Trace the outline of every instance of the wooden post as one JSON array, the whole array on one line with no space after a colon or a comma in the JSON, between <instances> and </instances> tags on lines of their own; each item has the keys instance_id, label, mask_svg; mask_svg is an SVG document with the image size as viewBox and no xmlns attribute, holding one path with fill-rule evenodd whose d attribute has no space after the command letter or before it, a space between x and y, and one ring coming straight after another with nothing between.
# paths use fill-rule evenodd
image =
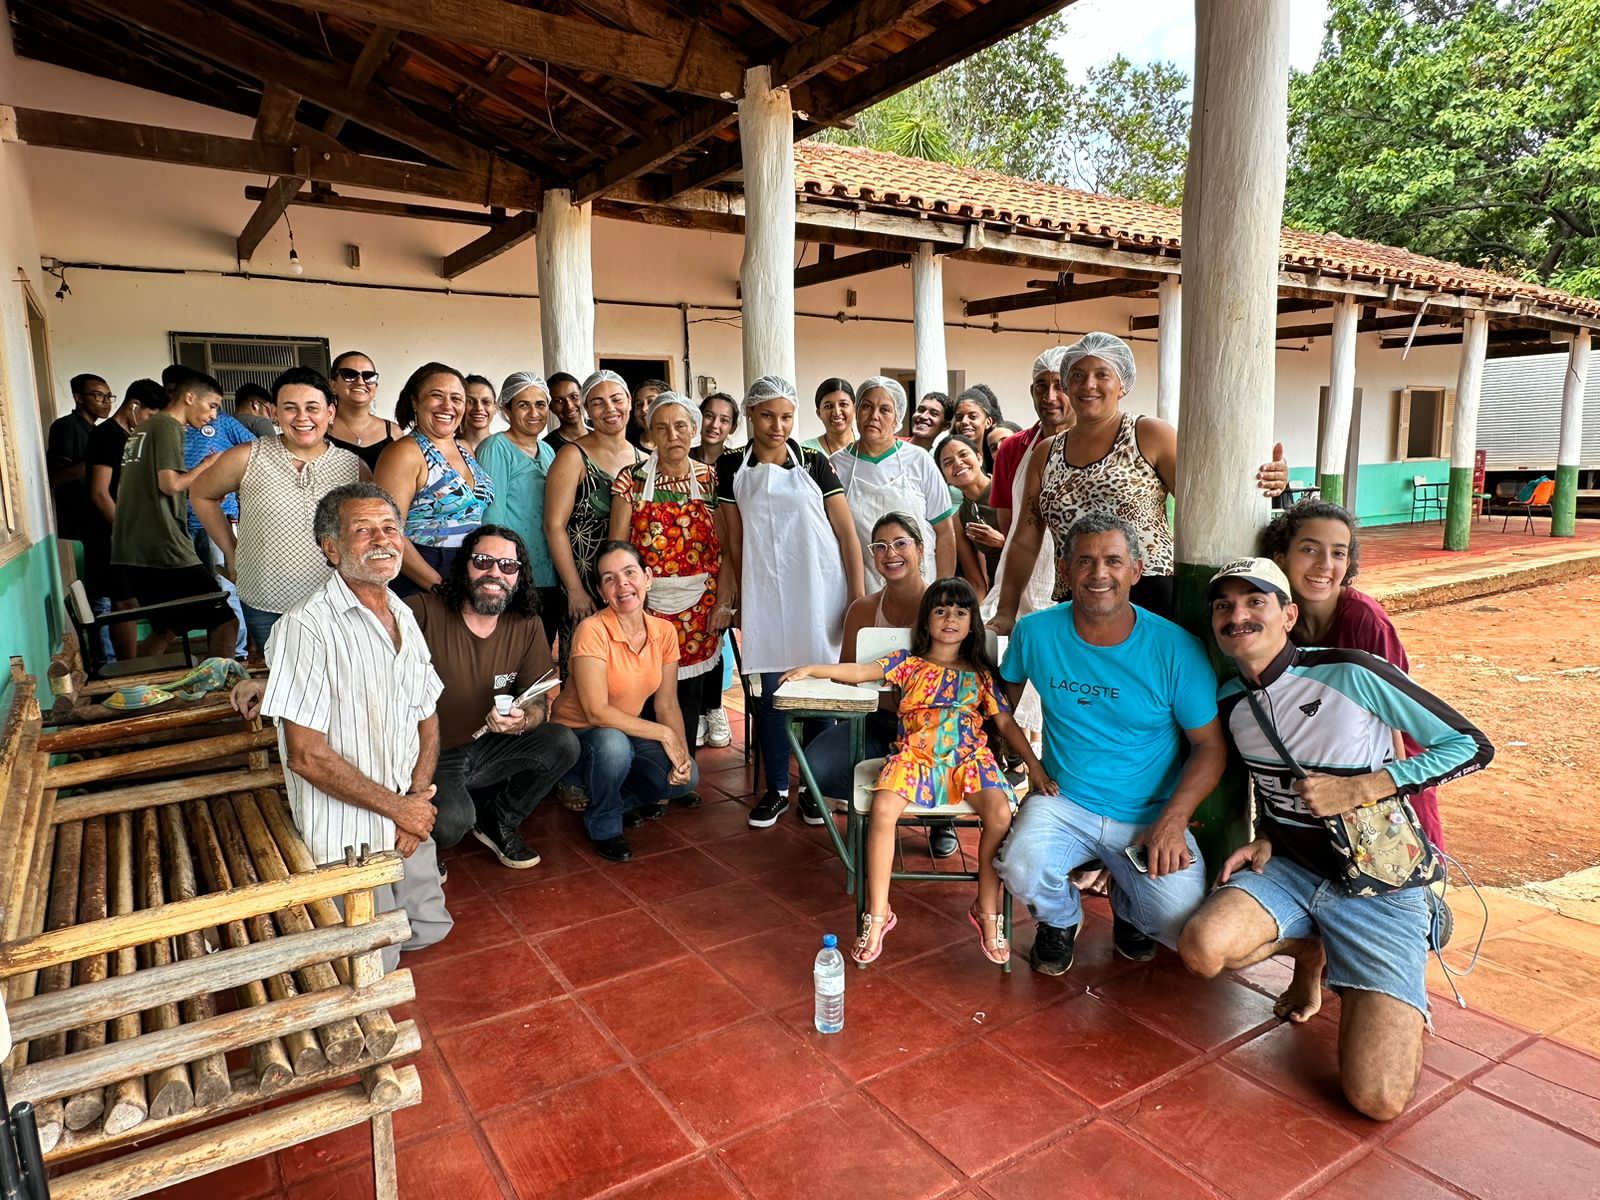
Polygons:
<instances>
[{"instance_id":1,"label":"wooden post","mask_svg":"<svg viewBox=\"0 0 1600 1200\"><path fill-rule=\"evenodd\" d=\"M168 894L172 900L193 900L198 893L193 861L183 828L181 812L176 804L157 809L169 878ZM231 1079L224 1055L219 1052L191 1062L194 1103L204 1107L217 1103L229 1096L232 1090ZM203 993L185 1000L182 1005L183 1022L191 1024L206 1020L215 1015L215 1007L209 995ZM184 960L197 961L207 958L205 939L199 930L189 930L178 939L179 953Z\"/></svg>"},{"instance_id":2,"label":"wooden post","mask_svg":"<svg viewBox=\"0 0 1600 1200\"><path fill-rule=\"evenodd\" d=\"M1588 329L1579 329L1573 332L1563 384L1561 419L1555 490L1552 505L1551 536L1572 537L1575 531L1575 517L1585 398L1592 334Z\"/></svg>"},{"instance_id":3,"label":"wooden post","mask_svg":"<svg viewBox=\"0 0 1600 1200\"><path fill-rule=\"evenodd\" d=\"M135 912L134 890L134 830L132 814L125 812L109 818L112 904L112 912L121 917ZM144 1076L136 1075L117 1082L109 1090L110 1104L103 1123L104 1133L115 1136L143 1123L149 1111ZM141 1030L140 1014L134 1012L116 1018L111 1025L113 1038L118 1043L130 1042L139 1037ZM138 968L136 947L128 945L118 948L113 957L114 975L120 978L134 975Z\"/></svg>"},{"instance_id":4,"label":"wooden post","mask_svg":"<svg viewBox=\"0 0 1600 1200\"><path fill-rule=\"evenodd\" d=\"M942 257L936 254L931 243L920 243L912 260L914 338L915 394L910 398L913 410L920 396L932 391L945 392L948 386Z\"/></svg>"},{"instance_id":5,"label":"wooden post","mask_svg":"<svg viewBox=\"0 0 1600 1200\"><path fill-rule=\"evenodd\" d=\"M46 787L65 789L99 781L124 777L137 772L160 772L176 767L201 765L226 756L276 744L276 731L263 729L171 744L51 767L45 776Z\"/></svg>"},{"instance_id":6,"label":"wooden post","mask_svg":"<svg viewBox=\"0 0 1600 1200\"><path fill-rule=\"evenodd\" d=\"M1466 315L1457 385L1453 426L1447 507L1443 549L1462 552L1469 548L1472 518L1476 503L1473 497L1474 460L1476 449L1479 404L1489 328L1488 315L1481 311L1469 311Z\"/></svg>"},{"instance_id":7,"label":"wooden post","mask_svg":"<svg viewBox=\"0 0 1600 1200\"><path fill-rule=\"evenodd\" d=\"M1252 549L1255 531L1266 521L1267 503L1255 486L1256 469L1270 454L1274 411L1277 284L1286 160L1289 0L1196 0L1195 86L1183 216L1183 280L1188 303L1182 330L1181 402L1176 489L1176 585L1178 618L1216 654L1205 604L1205 587L1217 566ZM1248 814L1243 777L1235 772L1197 810L1195 833L1214 871L1225 853L1244 841Z\"/></svg>"},{"instance_id":8,"label":"wooden post","mask_svg":"<svg viewBox=\"0 0 1600 1200\"><path fill-rule=\"evenodd\" d=\"M78 922L84 924L105 919L108 914L107 840L104 817L85 821L78 907ZM100 1120L105 1110L103 1088L96 1087L69 1097L65 1105L66 1127L70 1130L81 1130ZM75 1030L69 1038L69 1050L74 1055L104 1046L107 1032L105 1022L95 1022ZM75 976L77 984L97 982L107 977L107 956L101 953L87 956L77 961Z\"/></svg>"},{"instance_id":9,"label":"wooden post","mask_svg":"<svg viewBox=\"0 0 1600 1200\"><path fill-rule=\"evenodd\" d=\"M1158 287L1159 314L1158 343L1157 418L1177 427L1179 422L1182 354L1182 287L1179 275L1168 275L1163 278Z\"/></svg>"},{"instance_id":10,"label":"wooden post","mask_svg":"<svg viewBox=\"0 0 1600 1200\"><path fill-rule=\"evenodd\" d=\"M741 265L742 343L745 387L766 374L793 381L795 377L795 333L794 266L796 211L794 168L793 114L788 89L772 86L770 68L760 65L744 72L745 95L738 105L745 202L744 252Z\"/></svg>"},{"instance_id":11,"label":"wooden post","mask_svg":"<svg viewBox=\"0 0 1600 1200\"><path fill-rule=\"evenodd\" d=\"M158 821L154 810L146 809L139 812L139 905L144 910L164 904ZM194 1097L188 1070L181 1065L152 1072L148 1078L149 1118L157 1120L184 1113L192 1109ZM165 1002L146 1011L143 1018L148 1027L157 1031L174 1028L180 1024L178 1008L174 1002ZM162 938L143 946L145 968L166 966L174 961L171 940Z\"/></svg>"},{"instance_id":12,"label":"wooden post","mask_svg":"<svg viewBox=\"0 0 1600 1200\"><path fill-rule=\"evenodd\" d=\"M596 368L594 323L595 317L592 272L591 228L592 205L573 204L570 188L547 188L543 195L536 236L536 253L544 375L564 370L582 379Z\"/></svg>"},{"instance_id":13,"label":"wooden post","mask_svg":"<svg viewBox=\"0 0 1600 1200\"><path fill-rule=\"evenodd\" d=\"M1350 426L1353 415L1356 371L1358 305L1353 297L1343 295L1336 303L1333 314L1330 359L1330 379L1326 418L1321 434L1321 453L1318 465L1318 486L1322 498L1336 504L1343 504L1343 487Z\"/></svg>"}]
</instances>

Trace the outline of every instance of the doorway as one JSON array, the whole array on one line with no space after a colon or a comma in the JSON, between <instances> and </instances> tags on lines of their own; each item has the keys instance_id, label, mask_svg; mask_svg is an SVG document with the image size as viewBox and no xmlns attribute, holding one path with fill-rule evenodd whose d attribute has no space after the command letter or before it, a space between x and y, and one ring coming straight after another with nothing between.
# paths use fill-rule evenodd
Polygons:
<instances>
[{"instance_id":1,"label":"doorway","mask_svg":"<svg viewBox=\"0 0 1600 1200\"><path fill-rule=\"evenodd\" d=\"M672 383L672 360L666 358L617 356L599 358L599 369L613 371L622 377L628 386L630 393L635 392L642 382L653 379Z\"/></svg>"}]
</instances>

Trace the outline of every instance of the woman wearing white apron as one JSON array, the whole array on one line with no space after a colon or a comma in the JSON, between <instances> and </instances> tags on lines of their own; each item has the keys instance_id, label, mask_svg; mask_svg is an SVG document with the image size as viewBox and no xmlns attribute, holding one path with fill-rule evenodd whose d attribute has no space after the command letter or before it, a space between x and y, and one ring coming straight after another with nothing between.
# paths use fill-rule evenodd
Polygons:
<instances>
[{"instance_id":1,"label":"woman wearing white apron","mask_svg":"<svg viewBox=\"0 0 1600 1200\"><path fill-rule=\"evenodd\" d=\"M794 384L771 375L753 382L742 406L752 441L744 454L719 460L717 516L724 554L731 559L738 590L743 671L760 677L761 690L752 719L761 744L766 790L748 818L751 828L771 827L788 807L790 753L783 718L770 707L782 672L805 663L838 661L845 607L863 594L862 554L840 482L825 457L790 440L796 404ZM824 818L815 800L808 800L800 815L809 823L820 824ZM721 602L733 606L735 598L726 596Z\"/></svg>"},{"instance_id":2,"label":"woman wearing white apron","mask_svg":"<svg viewBox=\"0 0 1600 1200\"><path fill-rule=\"evenodd\" d=\"M833 455L830 460L843 485L860 546L865 550L874 523L890 512L901 512L918 518L924 543L929 549L922 562L925 581L953 576L957 570L954 515L959 509L929 452L896 438L907 409L907 397L903 387L893 379L877 375L863 382L857 390L856 411L858 441ZM884 586L869 557L864 559L865 587L871 591Z\"/></svg>"}]
</instances>

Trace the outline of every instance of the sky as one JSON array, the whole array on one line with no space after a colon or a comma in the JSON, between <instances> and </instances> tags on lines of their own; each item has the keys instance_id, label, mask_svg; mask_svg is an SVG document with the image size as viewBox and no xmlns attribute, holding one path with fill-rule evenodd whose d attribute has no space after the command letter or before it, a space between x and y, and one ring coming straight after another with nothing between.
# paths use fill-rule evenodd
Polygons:
<instances>
[{"instance_id":1,"label":"sky","mask_svg":"<svg viewBox=\"0 0 1600 1200\"><path fill-rule=\"evenodd\" d=\"M1055 44L1074 80L1081 81L1088 68L1110 60L1119 52L1136 64L1170 60L1192 78L1194 39L1194 0L1076 0L1065 9L1069 37ZM1294 0L1291 6L1290 62L1295 69L1308 70L1316 63L1328 10L1327 0Z\"/></svg>"}]
</instances>

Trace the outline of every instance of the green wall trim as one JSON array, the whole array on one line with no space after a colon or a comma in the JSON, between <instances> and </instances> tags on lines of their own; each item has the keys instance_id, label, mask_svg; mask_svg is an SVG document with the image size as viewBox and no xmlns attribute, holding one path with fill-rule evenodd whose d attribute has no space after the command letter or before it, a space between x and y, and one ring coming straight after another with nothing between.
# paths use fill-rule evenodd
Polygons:
<instances>
[{"instance_id":1,"label":"green wall trim","mask_svg":"<svg viewBox=\"0 0 1600 1200\"><path fill-rule=\"evenodd\" d=\"M1414 480L1419 477L1429 482L1444 482L1448 477L1448 462L1444 458L1398 462L1361 464L1354 482L1355 514L1364 527L1409 523L1413 510ZM1321 486L1315 467L1291 467L1290 480L1295 487ZM1339 475L1341 504L1345 504L1351 491L1347 477ZM1330 498L1324 488L1323 497Z\"/></svg>"},{"instance_id":2,"label":"green wall trim","mask_svg":"<svg viewBox=\"0 0 1600 1200\"><path fill-rule=\"evenodd\" d=\"M52 655L59 646L65 617L61 596L55 536L42 539L0 567L0 649L5 661L18 654L24 659L26 670L37 677L43 688ZM0 681L0 712L8 711L10 703L10 684L7 678ZM48 696L40 696L48 708Z\"/></svg>"},{"instance_id":3,"label":"green wall trim","mask_svg":"<svg viewBox=\"0 0 1600 1200\"><path fill-rule=\"evenodd\" d=\"M1450 469L1445 534L1443 548L1452 551L1466 551L1469 547L1472 519L1475 506L1472 466Z\"/></svg>"},{"instance_id":4,"label":"green wall trim","mask_svg":"<svg viewBox=\"0 0 1600 1200\"><path fill-rule=\"evenodd\" d=\"M1217 787L1201 804L1191 820L1191 828L1206 864L1208 879L1214 879L1229 854L1246 843L1250 836L1248 780L1235 755L1230 755L1228 765ZM1175 615L1179 623L1201 640L1220 680L1237 674L1233 663L1219 652L1211 632L1208 606L1205 593L1216 566L1180 563L1175 566Z\"/></svg>"},{"instance_id":5,"label":"green wall trim","mask_svg":"<svg viewBox=\"0 0 1600 1200\"><path fill-rule=\"evenodd\" d=\"M1326 501L1336 504L1343 504L1344 486L1343 474L1320 474L1318 481L1318 486L1321 498Z\"/></svg>"},{"instance_id":6,"label":"green wall trim","mask_svg":"<svg viewBox=\"0 0 1600 1200\"><path fill-rule=\"evenodd\" d=\"M1551 537L1572 537L1575 533L1575 517L1579 466L1575 465L1558 465L1555 480L1556 485L1552 503Z\"/></svg>"}]
</instances>

